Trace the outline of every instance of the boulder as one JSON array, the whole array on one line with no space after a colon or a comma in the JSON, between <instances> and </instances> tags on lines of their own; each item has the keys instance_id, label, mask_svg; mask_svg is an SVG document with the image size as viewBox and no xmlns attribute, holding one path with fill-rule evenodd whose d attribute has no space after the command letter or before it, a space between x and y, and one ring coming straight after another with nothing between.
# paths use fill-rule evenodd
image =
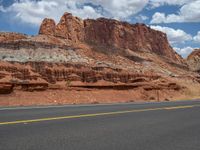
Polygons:
<instances>
[{"instance_id":1,"label":"boulder","mask_svg":"<svg viewBox=\"0 0 200 150\"><path fill-rule=\"evenodd\" d=\"M200 49L195 49L187 58L187 62L190 69L190 70L198 72L200 72Z\"/></svg>"}]
</instances>

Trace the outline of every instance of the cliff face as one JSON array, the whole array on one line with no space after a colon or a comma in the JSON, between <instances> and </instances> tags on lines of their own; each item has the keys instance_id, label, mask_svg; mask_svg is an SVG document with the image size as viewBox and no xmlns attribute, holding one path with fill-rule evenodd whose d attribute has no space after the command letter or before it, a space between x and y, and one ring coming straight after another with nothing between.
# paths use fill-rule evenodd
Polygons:
<instances>
[{"instance_id":1,"label":"cliff face","mask_svg":"<svg viewBox=\"0 0 200 150\"><path fill-rule=\"evenodd\" d=\"M106 68L94 68L81 65L63 64L54 63L38 62L16 63L1 62L0 67L0 94L4 92L9 87L9 93L15 88L20 89L25 91L46 90L48 89L49 84L54 84L58 82L63 84L64 88L70 87L74 87L102 89L120 89L124 90L129 89L141 88L147 91L150 90L175 90L179 91L181 88L179 85L164 78L158 75L153 74L149 74L129 73L124 71L118 70L114 70Z\"/></svg>"},{"instance_id":2,"label":"cliff face","mask_svg":"<svg viewBox=\"0 0 200 150\"><path fill-rule=\"evenodd\" d=\"M111 20L102 18L103 19L91 20L85 20L85 40L91 42L108 46L113 46L117 48L125 49L129 49L133 51L139 51L152 52L159 55L170 58L171 59L177 61L177 60L181 60L181 57L177 55L169 44L167 38L166 34L163 33L152 29L143 24L137 24L133 25L126 23L120 22L115 20Z\"/></svg>"},{"instance_id":3,"label":"cliff face","mask_svg":"<svg viewBox=\"0 0 200 150\"><path fill-rule=\"evenodd\" d=\"M122 49L129 49L133 51L139 51L152 52L161 56L166 57L172 60L181 62L182 58L173 50L168 41L166 34L152 29L143 24L137 24L133 25L131 24L110 19L100 18L96 20L89 19L85 20L82 20L69 14L70 13L65 13L62 17L58 25L54 26L54 21L47 19L44 20L40 28L40 34L48 35L52 35L57 37L61 37L65 39L69 40L75 43L80 42L92 43L98 45L117 48Z\"/></svg>"},{"instance_id":4,"label":"cliff face","mask_svg":"<svg viewBox=\"0 0 200 150\"><path fill-rule=\"evenodd\" d=\"M200 72L200 49L196 49L188 56L187 61L188 64L190 69L193 71Z\"/></svg>"}]
</instances>

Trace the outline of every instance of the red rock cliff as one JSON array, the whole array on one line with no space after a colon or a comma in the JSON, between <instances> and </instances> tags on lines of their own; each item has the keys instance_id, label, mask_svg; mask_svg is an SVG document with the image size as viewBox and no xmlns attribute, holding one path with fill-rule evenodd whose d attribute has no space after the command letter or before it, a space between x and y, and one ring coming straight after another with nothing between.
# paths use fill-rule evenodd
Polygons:
<instances>
[{"instance_id":1,"label":"red rock cliff","mask_svg":"<svg viewBox=\"0 0 200 150\"><path fill-rule=\"evenodd\" d=\"M55 30L47 30L54 28L54 24L50 21L46 21L47 19L44 20L40 28L40 34L51 35L58 37L64 38L73 42L85 42L89 43L98 44L102 46L114 47L124 49L129 49L133 51L141 51L152 52L162 56L170 58L172 60L181 62L182 58L173 50L168 41L166 34L152 29L143 24L137 24L133 25L125 22L120 22L115 20L102 18L95 20L90 19L84 20L78 19L80 18L75 17L68 13L65 13L62 17L57 26L56 24Z\"/></svg>"},{"instance_id":2,"label":"red rock cliff","mask_svg":"<svg viewBox=\"0 0 200 150\"><path fill-rule=\"evenodd\" d=\"M80 19L76 17L72 16L72 14L66 13L62 16L62 17L60 21L56 27L55 36L62 37L62 38L66 38L75 42L80 41L82 41L84 37L83 34L84 36L84 29L83 31L84 26L83 25L83 21Z\"/></svg>"}]
</instances>

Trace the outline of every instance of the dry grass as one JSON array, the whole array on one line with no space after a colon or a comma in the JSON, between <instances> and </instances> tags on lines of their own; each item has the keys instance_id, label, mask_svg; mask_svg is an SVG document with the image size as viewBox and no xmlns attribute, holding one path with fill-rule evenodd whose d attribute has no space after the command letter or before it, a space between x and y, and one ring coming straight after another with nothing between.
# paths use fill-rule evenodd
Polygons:
<instances>
[{"instance_id":1,"label":"dry grass","mask_svg":"<svg viewBox=\"0 0 200 150\"><path fill-rule=\"evenodd\" d=\"M199 83L195 83L195 82L188 80L189 81L182 80L184 81L179 81L179 84L182 86L186 87L183 91L181 97L177 99L184 100L199 99L200 97L200 85Z\"/></svg>"}]
</instances>

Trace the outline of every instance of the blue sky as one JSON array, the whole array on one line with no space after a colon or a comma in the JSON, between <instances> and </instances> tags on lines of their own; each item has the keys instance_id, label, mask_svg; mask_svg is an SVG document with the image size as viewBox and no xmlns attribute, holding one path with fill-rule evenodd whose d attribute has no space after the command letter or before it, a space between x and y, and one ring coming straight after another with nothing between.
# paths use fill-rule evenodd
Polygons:
<instances>
[{"instance_id":1,"label":"blue sky","mask_svg":"<svg viewBox=\"0 0 200 150\"><path fill-rule=\"evenodd\" d=\"M200 48L200 0L108 0L40 0L0 0L0 31L19 32L31 35L37 35L41 21L46 17L53 18L57 23L64 12L71 12L72 14L82 18L96 18L101 17L112 18L125 21L132 23L138 22L147 24L152 28L166 33L171 44L174 49L185 58L188 54L192 52L194 48Z\"/></svg>"}]
</instances>

